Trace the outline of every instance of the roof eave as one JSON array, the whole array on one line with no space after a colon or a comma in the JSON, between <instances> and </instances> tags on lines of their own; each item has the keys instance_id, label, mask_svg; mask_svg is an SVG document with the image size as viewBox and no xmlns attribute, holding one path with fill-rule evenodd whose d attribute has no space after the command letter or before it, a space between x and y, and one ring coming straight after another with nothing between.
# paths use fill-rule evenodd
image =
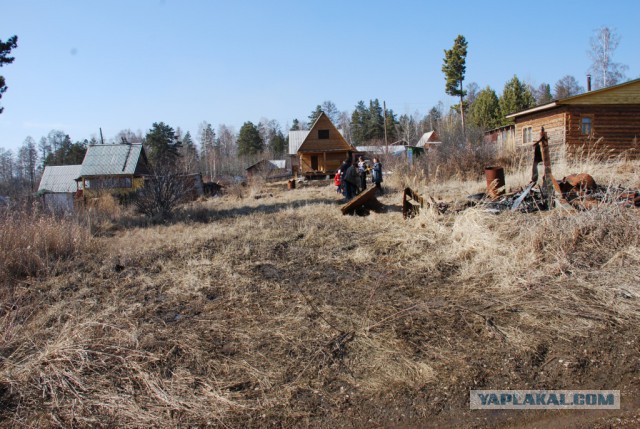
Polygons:
<instances>
[{"instance_id":1,"label":"roof eave","mask_svg":"<svg viewBox=\"0 0 640 429\"><path fill-rule=\"evenodd\" d=\"M510 114L505 116L507 118L513 118L524 115L541 111L547 110L558 106L559 105L557 100L546 104L541 105L521 111Z\"/></svg>"}]
</instances>

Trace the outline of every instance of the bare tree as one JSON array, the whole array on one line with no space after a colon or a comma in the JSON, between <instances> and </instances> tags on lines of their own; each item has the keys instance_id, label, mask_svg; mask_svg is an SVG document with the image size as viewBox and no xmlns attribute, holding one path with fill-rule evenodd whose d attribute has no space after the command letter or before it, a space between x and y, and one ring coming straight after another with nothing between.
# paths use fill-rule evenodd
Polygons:
<instances>
[{"instance_id":1,"label":"bare tree","mask_svg":"<svg viewBox=\"0 0 640 429\"><path fill-rule=\"evenodd\" d=\"M28 182L30 191L35 191L36 173L38 156L35 142L32 137L28 136L18 151L18 166L22 175L24 180Z\"/></svg>"},{"instance_id":2,"label":"bare tree","mask_svg":"<svg viewBox=\"0 0 640 429\"><path fill-rule=\"evenodd\" d=\"M143 143L143 136L141 131L134 132L130 129L124 129L117 133L114 139L114 143L117 144L123 143L124 140L128 143Z\"/></svg>"},{"instance_id":3,"label":"bare tree","mask_svg":"<svg viewBox=\"0 0 640 429\"><path fill-rule=\"evenodd\" d=\"M554 99L561 99L580 94L584 92L584 88L578 84L578 82L574 77L570 75L566 75L557 82L554 87Z\"/></svg>"},{"instance_id":4,"label":"bare tree","mask_svg":"<svg viewBox=\"0 0 640 429\"><path fill-rule=\"evenodd\" d=\"M166 220L171 218L176 207L187 200L189 189L187 176L179 174L175 169L167 169L162 171L157 171L151 176L146 179L144 187L137 192L134 203L139 212L144 214L150 218L157 220Z\"/></svg>"},{"instance_id":5,"label":"bare tree","mask_svg":"<svg viewBox=\"0 0 640 429\"><path fill-rule=\"evenodd\" d=\"M201 160L203 164L203 170L208 177L215 178L217 175L217 168L219 153L220 152L215 139L215 133L211 124L205 121L203 121L200 125L198 134L199 136L201 155Z\"/></svg>"},{"instance_id":6,"label":"bare tree","mask_svg":"<svg viewBox=\"0 0 640 429\"><path fill-rule=\"evenodd\" d=\"M595 89L604 88L621 82L626 79L624 72L628 69L628 66L612 61L612 57L613 53L619 45L620 39L616 32L608 27L604 26L595 30L593 35L590 40L590 48L588 54L592 61L590 70L593 75Z\"/></svg>"}]
</instances>

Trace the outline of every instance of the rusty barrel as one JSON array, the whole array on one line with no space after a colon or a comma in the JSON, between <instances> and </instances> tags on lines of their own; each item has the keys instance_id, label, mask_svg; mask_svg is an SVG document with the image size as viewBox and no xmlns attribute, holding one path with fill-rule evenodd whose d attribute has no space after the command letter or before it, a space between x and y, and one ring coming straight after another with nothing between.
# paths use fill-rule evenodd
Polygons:
<instances>
[{"instance_id":1,"label":"rusty barrel","mask_svg":"<svg viewBox=\"0 0 640 429\"><path fill-rule=\"evenodd\" d=\"M490 198L494 199L501 195L505 193L505 180L504 169L501 167L495 167L491 166L485 168L485 174L487 186L487 194Z\"/></svg>"},{"instance_id":2,"label":"rusty barrel","mask_svg":"<svg viewBox=\"0 0 640 429\"><path fill-rule=\"evenodd\" d=\"M288 190L289 190L295 189L295 179L290 179L292 180L288 180L287 185Z\"/></svg>"}]
</instances>

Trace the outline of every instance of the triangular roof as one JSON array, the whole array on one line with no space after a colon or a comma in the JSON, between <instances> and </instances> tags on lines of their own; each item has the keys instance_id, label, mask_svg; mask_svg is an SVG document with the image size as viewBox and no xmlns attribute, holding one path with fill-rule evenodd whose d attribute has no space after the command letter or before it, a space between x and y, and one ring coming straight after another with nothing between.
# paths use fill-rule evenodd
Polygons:
<instances>
[{"instance_id":1,"label":"triangular roof","mask_svg":"<svg viewBox=\"0 0 640 429\"><path fill-rule=\"evenodd\" d=\"M439 137L436 132L435 130L431 131L423 134L419 141L416 143L416 147L424 147L425 145L434 144L440 144Z\"/></svg>"},{"instance_id":2,"label":"triangular roof","mask_svg":"<svg viewBox=\"0 0 640 429\"><path fill-rule=\"evenodd\" d=\"M87 150L80 173L80 177L101 176L136 175L149 174L148 161L142 144L131 144L127 143L123 144L90 145Z\"/></svg>"},{"instance_id":3,"label":"triangular roof","mask_svg":"<svg viewBox=\"0 0 640 429\"><path fill-rule=\"evenodd\" d=\"M321 112L298 149L297 152L336 152L353 151L356 149L348 143L337 128L333 124L327 115L323 112ZM319 138L319 130L328 131L328 138Z\"/></svg>"},{"instance_id":4,"label":"triangular roof","mask_svg":"<svg viewBox=\"0 0 640 429\"><path fill-rule=\"evenodd\" d=\"M531 113L542 111L565 105L640 105L640 79L636 79L631 81L601 89L588 92L573 96L551 101L551 102L507 115L506 118L513 118Z\"/></svg>"},{"instance_id":5,"label":"triangular roof","mask_svg":"<svg viewBox=\"0 0 640 429\"><path fill-rule=\"evenodd\" d=\"M45 191L56 193L73 193L77 191L77 184L75 179L79 177L82 165L67 165L63 166L46 166L39 184L38 192Z\"/></svg>"}]
</instances>

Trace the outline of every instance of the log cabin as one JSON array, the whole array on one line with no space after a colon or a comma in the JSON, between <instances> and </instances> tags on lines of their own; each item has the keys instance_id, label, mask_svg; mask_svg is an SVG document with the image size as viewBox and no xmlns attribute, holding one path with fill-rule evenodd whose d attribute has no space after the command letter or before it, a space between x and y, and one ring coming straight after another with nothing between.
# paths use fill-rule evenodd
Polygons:
<instances>
[{"instance_id":1,"label":"log cabin","mask_svg":"<svg viewBox=\"0 0 640 429\"><path fill-rule=\"evenodd\" d=\"M350 152L355 152L355 148L348 143L326 114L323 111L319 116L302 142L297 150L297 154L299 159L299 172L307 177L331 175L337 170L345 159L350 156Z\"/></svg>"},{"instance_id":2,"label":"log cabin","mask_svg":"<svg viewBox=\"0 0 640 429\"><path fill-rule=\"evenodd\" d=\"M637 142L640 135L640 78L625 83L557 100L518 112L505 116L515 121L515 146L535 142L542 126L547 133L550 145L557 143L562 144L569 157L585 145L599 154L612 157L622 155L632 158L640 158L640 147Z\"/></svg>"}]
</instances>

